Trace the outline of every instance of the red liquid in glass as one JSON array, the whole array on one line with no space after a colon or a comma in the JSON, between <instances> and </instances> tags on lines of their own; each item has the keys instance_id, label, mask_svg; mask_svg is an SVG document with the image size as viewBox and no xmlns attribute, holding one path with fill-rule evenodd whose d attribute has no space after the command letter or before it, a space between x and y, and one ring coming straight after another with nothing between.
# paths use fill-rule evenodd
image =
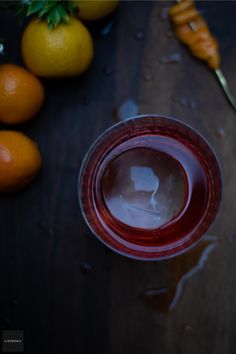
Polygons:
<instances>
[{"instance_id":1,"label":"red liquid in glass","mask_svg":"<svg viewBox=\"0 0 236 354\"><path fill-rule=\"evenodd\" d=\"M154 117L142 117L116 125L100 138L90 151L82 168L80 183L81 187L80 193L83 212L89 225L95 234L110 247L123 254L142 259L159 259L178 254L187 249L201 237L213 220L219 205L221 190L221 180L219 167L216 158L207 144L195 131L179 122L168 118Z\"/></svg>"}]
</instances>

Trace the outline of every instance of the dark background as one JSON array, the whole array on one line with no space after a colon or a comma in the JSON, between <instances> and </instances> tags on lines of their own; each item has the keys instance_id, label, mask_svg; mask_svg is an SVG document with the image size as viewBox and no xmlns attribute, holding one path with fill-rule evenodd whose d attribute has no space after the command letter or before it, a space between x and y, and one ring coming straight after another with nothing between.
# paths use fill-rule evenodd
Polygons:
<instances>
[{"instance_id":1,"label":"dark background","mask_svg":"<svg viewBox=\"0 0 236 354\"><path fill-rule=\"evenodd\" d=\"M46 91L46 102L40 114L27 124L16 127L36 140L43 154L44 164L39 177L25 190L17 194L0 197L0 329L25 330L25 353L118 354L134 353L163 354L236 354L236 348L236 202L236 115L226 100L213 75L206 65L194 59L172 34L169 22L163 18L163 8L168 4L163 2L122 2L114 17L112 30L105 36L101 36L99 26L92 28L95 45L95 59L88 73L82 77L68 80L43 80ZM96 137L105 129L113 124L113 113L126 99L133 99L137 102L140 114L153 113L174 116L198 129L210 142L218 155L222 166L224 181L223 199L219 216L207 235L214 236L214 241L207 241L189 254L169 261L144 263L127 259L108 250L91 234L82 218L77 199L77 176L84 154ZM222 55L222 68L236 95L236 2L199 2L200 8L219 42ZM8 11L0 9L0 37L5 38L6 55L0 58L0 62L22 63L20 51L20 40L22 31L16 18ZM186 281L177 305L172 311L168 309L179 279L191 269L200 259L203 267ZM163 57L177 52L181 54L181 61L177 63L162 63ZM208 244L215 244L204 264L201 257Z\"/></svg>"}]
</instances>

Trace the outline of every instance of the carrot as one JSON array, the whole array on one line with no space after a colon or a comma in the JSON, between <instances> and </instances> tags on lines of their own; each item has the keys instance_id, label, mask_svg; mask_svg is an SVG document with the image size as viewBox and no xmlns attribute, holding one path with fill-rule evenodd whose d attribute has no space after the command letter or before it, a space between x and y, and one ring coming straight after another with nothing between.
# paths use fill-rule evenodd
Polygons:
<instances>
[{"instance_id":1,"label":"carrot","mask_svg":"<svg viewBox=\"0 0 236 354\"><path fill-rule=\"evenodd\" d=\"M188 1L184 0L175 5L172 6L169 11L169 15L175 27L176 34L178 39L186 45L188 46L194 56L202 60L206 61L211 68L214 69L218 68L220 64L220 56L218 50L218 46L217 42L210 32L208 26L206 22L202 17L199 12L196 8L193 1Z\"/></svg>"}]
</instances>

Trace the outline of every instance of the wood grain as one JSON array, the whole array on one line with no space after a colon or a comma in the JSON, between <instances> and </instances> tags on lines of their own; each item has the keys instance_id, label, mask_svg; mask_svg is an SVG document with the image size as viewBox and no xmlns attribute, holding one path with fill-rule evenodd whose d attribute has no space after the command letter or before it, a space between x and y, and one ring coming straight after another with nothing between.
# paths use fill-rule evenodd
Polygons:
<instances>
[{"instance_id":1,"label":"wood grain","mask_svg":"<svg viewBox=\"0 0 236 354\"><path fill-rule=\"evenodd\" d=\"M43 80L46 90L46 102L40 114L31 122L14 128L24 131L38 142L44 158L44 165L40 175L31 186L18 194L0 197L0 277L1 281L0 308L0 325L2 329L21 329L25 331L25 353L41 353L119 354L124 353L147 354L204 354L210 352L216 354L235 354L236 350L236 257L236 187L236 117L221 91L213 75L204 64L192 58L184 47L172 36L170 23L161 19L163 8L169 3L155 2L122 2L114 18L113 28L107 36L100 36L98 28L92 28L95 44L95 59L89 72L84 77L67 80ZM187 282L177 307L171 313L147 306L140 295L149 289L166 287L172 271L174 280L184 267L181 262L188 262L189 257L175 262L174 268L168 262L154 263L136 262L117 255L108 250L91 235L82 218L77 201L77 180L79 168L85 152L96 137L113 123L112 116L114 109L130 97L137 101L140 114L155 113L173 116L190 124L209 140L220 159L224 180L224 190L220 214L208 234L217 237L217 246L209 256L204 268ZM236 94L235 2L211 2L199 4L213 32L219 40L222 54L222 68ZM0 58L0 62L21 63L20 44L22 29L18 25L17 19L8 11L0 10L0 36L6 39L6 56ZM179 63L162 64L161 58L177 52L183 57ZM93 269L88 273L80 271L83 262L88 262ZM103 70L109 66L112 70L111 75L105 75ZM224 135L218 133L219 129L224 129ZM141 31L143 36L136 35Z\"/></svg>"}]
</instances>

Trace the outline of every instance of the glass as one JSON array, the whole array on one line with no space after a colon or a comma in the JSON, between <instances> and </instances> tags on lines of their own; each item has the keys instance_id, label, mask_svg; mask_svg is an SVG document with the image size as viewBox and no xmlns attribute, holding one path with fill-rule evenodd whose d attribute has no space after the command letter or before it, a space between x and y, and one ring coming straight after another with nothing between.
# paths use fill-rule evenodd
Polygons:
<instances>
[{"instance_id":1,"label":"glass","mask_svg":"<svg viewBox=\"0 0 236 354\"><path fill-rule=\"evenodd\" d=\"M134 117L113 126L102 134L93 144L85 157L81 167L79 179L79 197L82 213L88 225L94 234L106 245L118 253L133 258L145 260L159 260L175 256L186 251L198 242L212 223L217 213L221 198L222 182L219 164L216 157L211 148L201 135L188 125L171 118L153 115Z\"/></svg>"}]
</instances>

